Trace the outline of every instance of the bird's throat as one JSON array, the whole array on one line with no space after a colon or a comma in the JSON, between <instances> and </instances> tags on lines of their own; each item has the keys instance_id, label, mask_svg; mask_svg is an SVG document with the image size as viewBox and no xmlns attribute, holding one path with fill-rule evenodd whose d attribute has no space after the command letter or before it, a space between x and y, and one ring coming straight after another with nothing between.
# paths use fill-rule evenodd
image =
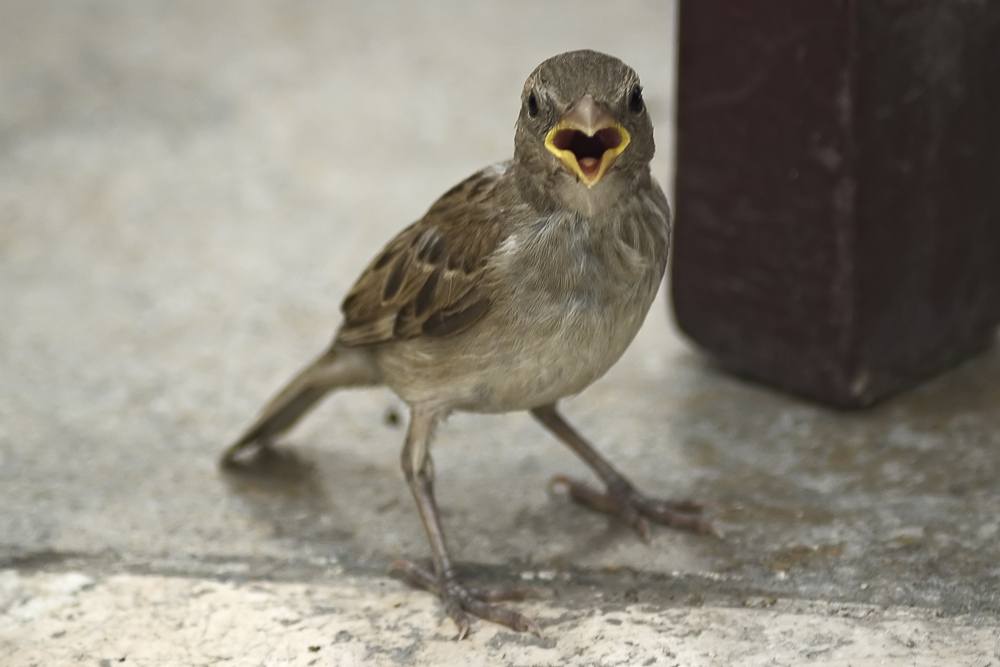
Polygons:
<instances>
[{"instance_id":1,"label":"bird's throat","mask_svg":"<svg viewBox=\"0 0 1000 667\"><path fill-rule=\"evenodd\" d=\"M568 174L562 174L557 179L552 192L561 205L589 219L601 216L618 205L627 194L628 189L618 173L614 173L603 176L599 185L593 186L587 186L580 177L573 178Z\"/></svg>"}]
</instances>

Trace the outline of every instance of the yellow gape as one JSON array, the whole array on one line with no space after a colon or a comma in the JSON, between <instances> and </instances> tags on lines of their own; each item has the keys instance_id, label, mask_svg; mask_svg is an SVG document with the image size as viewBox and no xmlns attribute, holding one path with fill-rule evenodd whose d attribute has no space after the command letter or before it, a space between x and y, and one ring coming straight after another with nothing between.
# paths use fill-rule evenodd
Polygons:
<instances>
[{"instance_id":1,"label":"yellow gape","mask_svg":"<svg viewBox=\"0 0 1000 667\"><path fill-rule=\"evenodd\" d=\"M572 117L564 117L547 135L545 141L546 148L560 159L563 165L574 174L589 188L597 184L630 142L630 135L624 127L609 118L598 127L587 127Z\"/></svg>"}]
</instances>

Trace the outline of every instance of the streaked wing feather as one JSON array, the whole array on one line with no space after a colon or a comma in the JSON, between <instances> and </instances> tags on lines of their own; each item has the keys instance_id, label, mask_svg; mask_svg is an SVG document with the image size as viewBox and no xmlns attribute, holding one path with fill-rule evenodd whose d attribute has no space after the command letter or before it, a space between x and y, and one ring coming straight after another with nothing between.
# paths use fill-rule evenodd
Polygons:
<instances>
[{"instance_id":1,"label":"streaked wing feather","mask_svg":"<svg viewBox=\"0 0 1000 667\"><path fill-rule=\"evenodd\" d=\"M451 190L434 204L424 217L398 234L365 269L342 304L344 321L337 335L337 342L346 346L372 345L422 336L441 337L458 333L473 325L490 311L491 301L482 288L486 259L503 240L505 225L488 195L502 172L488 169L477 173ZM478 196L468 196L473 189Z\"/></svg>"}]
</instances>

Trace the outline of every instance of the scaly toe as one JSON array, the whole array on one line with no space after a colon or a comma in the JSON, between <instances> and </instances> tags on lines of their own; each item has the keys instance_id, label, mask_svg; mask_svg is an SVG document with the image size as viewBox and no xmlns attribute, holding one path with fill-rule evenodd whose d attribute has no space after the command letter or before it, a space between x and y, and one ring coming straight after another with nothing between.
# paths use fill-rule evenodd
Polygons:
<instances>
[{"instance_id":1,"label":"scaly toe","mask_svg":"<svg viewBox=\"0 0 1000 667\"><path fill-rule=\"evenodd\" d=\"M637 532L645 542L649 542L651 538L650 522L699 533L712 534L722 538L722 532L710 522L698 516L705 507L704 503L689 499L677 501L648 498L628 487L611 489L601 492L583 483L564 476L557 476L550 479L549 489L560 487L566 490L571 500L590 509L617 517Z\"/></svg>"},{"instance_id":2,"label":"scaly toe","mask_svg":"<svg viewBox=\"0 0 1000 667\"><path fill-rule=\"evenodd\" d=\"M515 587L507 589L487 589L465 588L458 581L454 580L443 583L434 575L427 570L409 561L397 560L390 565L389 571L402 571L407 580L413 585L433 593L441 598L446 612L459 629L457 639L463 639L469 634L470 624L466 612L479 618L505 626L516 631L529 632L540 637L541 629L534 620L517 612L491 604L491 602L521 600L528 596L537 594L535 590L529 587Z\"/></svg>"}]
</instances>

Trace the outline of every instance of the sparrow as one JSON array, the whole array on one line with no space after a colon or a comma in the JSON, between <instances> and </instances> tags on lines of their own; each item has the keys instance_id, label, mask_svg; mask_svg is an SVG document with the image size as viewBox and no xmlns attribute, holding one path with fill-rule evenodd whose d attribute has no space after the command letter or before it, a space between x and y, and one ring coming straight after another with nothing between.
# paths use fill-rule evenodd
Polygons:
<instances>
[{"instance_id":1,"label":"sparrow","mask_svg":"<svg viewBox=\"0 0 1000 667\"><path fill-rule=\"evenodd\" d=\"M459 640L470 632L469 614L519 631L542 632L534 620L494 602L523 599L531 589L478 590L463 585L450 557L434 493L434 475L430 447L436 426L451 412L498 413L526 410L589 465L603 483L603 491L562 475L551 480L579 504L619 518L649 541L650 521L703 533L716 532L695 501L658 500L642 494L563 419L556 407L561 398L577 394L599 378L620 358L639 330L659 288L667 262L671 217L667 198L649 171L655 148L653 129L636 72L617 58L588 49L556 55L540 64L529 76L522 91L512 159L484 168L445 192L420 219L393 238L366 267L342 303L343 320L329 348L288 383L223 455L223 466L235 466L245 455L265 449L333 389L386 385L410 408L400 463L426 531L432 553L433 571L405 559L392 564L414 585L435 593L457 626Z\"/></svg>"}]
</instances>

